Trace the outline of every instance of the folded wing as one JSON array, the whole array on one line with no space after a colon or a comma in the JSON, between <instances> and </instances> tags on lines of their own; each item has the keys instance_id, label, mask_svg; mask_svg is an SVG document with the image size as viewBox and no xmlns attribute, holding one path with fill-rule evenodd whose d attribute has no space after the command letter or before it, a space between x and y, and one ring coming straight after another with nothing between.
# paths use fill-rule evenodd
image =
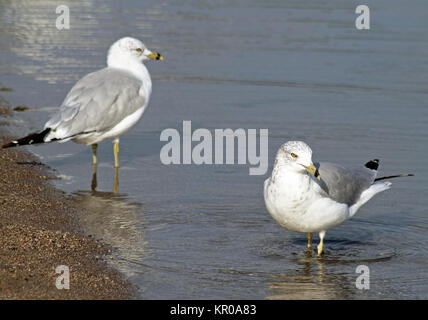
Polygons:
<instances>
[{"instance_id":1,"label":"folded wing","mask_svg":"<svg viewBox=\"0 0 428 320\"><path fill-rule=\"evenodd\" d=\"M66 140L77 137L82 134L94 132L106 132L112 128L128 115L147 105L148 97L139 94L142 82L131 74L117 69L106 68L87 75L77 82L67 95L59 110L45 125L45 129L50 128L51 130L49 134L46 138L46 142L50 140Z\"/></svg>"},{"instance_id":2,"label":"folded wing","mask_svg":"<svg viewBox=\"0 0 428 320\"><path fill-rule=\"evenodd\" d=\"M314 165L318 168L321 179L318 183L323 189L327 196L340 203L344 203L351 206L358 201L362 193L372 185L377 175L377 170L361 166L360 168L351 169L347 169L338 165L330 163L318 163Z\"/></svg>"}]
</instances>

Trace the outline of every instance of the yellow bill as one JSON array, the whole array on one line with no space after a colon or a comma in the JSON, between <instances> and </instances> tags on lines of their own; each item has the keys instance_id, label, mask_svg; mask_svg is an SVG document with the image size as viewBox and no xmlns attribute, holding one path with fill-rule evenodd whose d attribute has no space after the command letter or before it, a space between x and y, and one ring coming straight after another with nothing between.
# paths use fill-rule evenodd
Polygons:
<instances>
[{"instance_id":1,"label":"yellow bill","mask_svg":"<svg viewBox=\"0 0 428 320\"><path fill-rule=\"evenodd\" d=\"M317 168L316 168L314 164L309 165L311 166L304 166L307 171L312 175L319 180L321 179L320 176L320 175Z\"/></svg>"},{"instance_id":2,"label":"yellow bill","mask_svg":"<svg viewBox=\"0 0 428 320\"><path fill-rule=\"evenodd\" d=\"M156 52L152 52L149 54L145 56L148 58L154 60L160 60L160 61L164 60L163 56L160 54Z\"/></svg>"}]
</instances>

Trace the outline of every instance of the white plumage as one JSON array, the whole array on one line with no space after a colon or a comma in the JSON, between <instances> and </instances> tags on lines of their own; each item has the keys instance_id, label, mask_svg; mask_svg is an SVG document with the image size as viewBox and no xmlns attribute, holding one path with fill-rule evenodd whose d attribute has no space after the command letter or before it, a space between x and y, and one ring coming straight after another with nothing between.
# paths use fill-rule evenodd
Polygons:
<instances>
[{"instance_id":1,"label":"white plumage","mask_svg":"<svg viewBox=\"0 0 428 320\"><path fill-rule=\"evenodd\" d=\"M77 82L67 95L58 113L46 123L45 128L51 128L50 132L45 139L46 143L52 140L66 141L70 139L78 143L83 143L88 145L97 143L107 139L117 139L134 125L142 115L148 104L152 89L152 84L150 74L142 62L150 57L159 59L160 55L150 52L141 41L127 37L117 41L110 47L107 58L107 68L95 72L87 75Z\"/></svg>"},{"instance_id":2,"label":"white plumage","mask_svg":"<svg viewBox=\"0 0 428 320\"><path fill-rule=\"evenodd\" d=\"M64 142L71 140L75 142L93 146L94 165L96 165L96 149L99 142L111 138L115 144L114 148L115 158L115 167L118 167L119 137L125 133L135 125L142 115L148 105L152 89L152 84L150 74L142 62L149 59L164 60L159 53L149 51L141 41L130 37L125 37L117 41L110 47L107 57L107 67L89 74L80 79L71 89L64 100L58 112L46 123L42 132L32 134L4 145L4 148L12 147L21 145L46 143L55 141Z\"/></svg>"},{"instance_id":3,"label":"white plumage","mask_svg":"<svg viewBox=\"0 0 428 320\"><path fill-rule=\"evenodd\" d=\"M289 230L308 233L308 247L311 247L312 233L317 232L320 236L320 243L318 247L318 254L321 255L323 251L323 238L327 230L342 223L353 216L359 208L376 194L390 188L391 182L375 181L377 172L378 160L372 160L365 165L354 169L346 169L340 166L328 163L312 163L312 151L306 143L299 141L290 141L281 146L277 154L271 177L264 182L264 197L267 210L280 225Z\"/></svg>"}]
</instances>

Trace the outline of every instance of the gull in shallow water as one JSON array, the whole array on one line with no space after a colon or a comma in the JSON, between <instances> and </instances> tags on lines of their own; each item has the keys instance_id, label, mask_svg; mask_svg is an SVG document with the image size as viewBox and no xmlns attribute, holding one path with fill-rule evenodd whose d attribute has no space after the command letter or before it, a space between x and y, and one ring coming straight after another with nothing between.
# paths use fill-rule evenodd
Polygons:
<instances>
[{"instance_id":1,"label":"gull in shallow water","mask_svg":"<svg viewBox=\"0 0 428 320\"><path fill-rule=\"evenodd\" d=\"M393 178L412 175L406 174L376 178L379 161L376 159L368 162L363 166L352 169L348 169L332 163L312 163L312 151L306 143L299 141L289 141L282 145L277 154L271 177L264 182L264 197L267 210L278 223L285 228L293 231L307 233L308 239L308 248L312 250L312 233L319 233L320 240L317 250L320 257L323 252L323 240L327 230L342 223L346 220L354 216L358 209L375 195L390 188L391 183L383 180Z\"/></svg>"},{"instance_id":2,"label":"gull in shallow water","mask_svg":"<svg viewBox=\"0 0 428 320\"><path fill-rule=\"evenodd\" d=\"M164 60L159 53L149 51L141 41L130 37L125 37L117 41L110 47L107 57L107 67L86 75L75 84L67 95L59 110L45 125L43 130L5 144L3 148L52 142L65 142L70 140L92 146L94 170L97 164L97 147L99 142L108 139L112 139L114 144L114 150L115 168L119 166L118 156L119 152L119 137L136 124L147 107L152 89L152 84L149 72L142 62L149 59Z\"/></svg>"}]
</instances>

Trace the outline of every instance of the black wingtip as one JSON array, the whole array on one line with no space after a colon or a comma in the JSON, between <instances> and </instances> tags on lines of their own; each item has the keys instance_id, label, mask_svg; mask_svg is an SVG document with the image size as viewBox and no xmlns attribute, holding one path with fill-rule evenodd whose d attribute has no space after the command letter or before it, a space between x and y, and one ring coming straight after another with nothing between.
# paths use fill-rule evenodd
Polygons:
<instances>
[{"instance_id":1,"label":"black wingtip","mask_svg":"<svg viewBox=\"0 0 428 320\"><path fill-rule=\"evenodd\" d=\"M24 137L10 142L3 145L2 148L7 148L25 145L38 144L45 143L44 139L51 129L49 128L48 128L44 130L43 131L30 134Z\"/></svg>"},{"instance_id":2,"label":"black wingtip","mask_svg":"<svg viewBox=\"0 0 428 320\"><path fill-rule=\"evenodd\" d=\"M377 170L379 166L379 159L375 159L370 161L365 164L365 167L372 170Z\"/></svg>"},{"instance_id":3,"label":"black wingtip","mask_svg":"<svg viewBox=\"0 0 428 320\"><path fill-rule=\"evenodd\" d=\"M375 179L375 181L379 181L389 179L397 178L401 177L405 177L414 176L414 174L398 174L400 175L395 175L382 177Z\"/></svg>"},{"instance_id":4,"label":"black wingtip","mask_svg":"<svg viewBox=\"0 0 428 320\"><path fill-rule=\"evenodd\" d=\"M3 149L13 147L18 146L18 142L17 141L13 141L8 143L7 143L3 145L2 146Z\"/></svg>"}]
</instances>

